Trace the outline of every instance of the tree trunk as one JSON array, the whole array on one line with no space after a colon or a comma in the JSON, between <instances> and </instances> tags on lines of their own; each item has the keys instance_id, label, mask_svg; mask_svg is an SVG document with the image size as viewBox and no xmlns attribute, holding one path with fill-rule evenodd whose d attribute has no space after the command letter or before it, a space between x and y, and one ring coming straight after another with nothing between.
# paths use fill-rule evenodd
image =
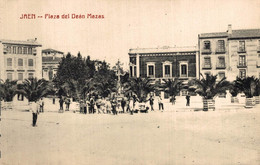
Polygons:
<instances>
[{"instance_id":1,"label":"tree trunk","mask_svg":"<svg viewBox=\"0 0 260 165\"><path fill-rule=\"evenodd\" d=\"M203 111L206 111L213 110L214 112L215 108L215 100L213 99L203 99Z\"/></svg>"}]
</instances>

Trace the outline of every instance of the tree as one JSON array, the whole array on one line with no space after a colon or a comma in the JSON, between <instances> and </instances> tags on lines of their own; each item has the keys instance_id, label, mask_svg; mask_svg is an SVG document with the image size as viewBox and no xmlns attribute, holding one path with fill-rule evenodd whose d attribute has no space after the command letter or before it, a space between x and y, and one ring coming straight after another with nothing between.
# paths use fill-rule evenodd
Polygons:
<instances>
[{"instance_id":1,"label":"tree","mask_svg":"<svg viewBox=\"0 0 260 165\"><path fill-rule=\"evenodd\" d=\"M257 88L257 87L259 83L259 79L258 79L253 76L250 77L242 78L237 77L235 81L235 85L239 90L245 94L247 98L251 98L259 92L259 88Z\"/></svg>"},{"instance_id":2,"label":"tree","mask_svg":"<svg viewBox=\"0 0 260 165\"><path fill-rule=\"evenodd\" d=\"M129 79L131 80L126 84L125 85L126 91L128 91L128 93L134 93L136 95L139 102L146 102L147 97L150 92L154 92L156 88L155 87L155 86L151 84L151 82L152 80L148 78L144 78L138 77L139 78L134 77Z\"/></svg>"},{"instance_id":3,"label":"tree","mask_svg":"<svg viewBox=\"0 0 260 165\"><path fill-rule=\"evenodd\" d=\"M197 89L194 91L198 94L203 97L204 101L204 105L203 109L206 111L209 109L215 109L214 100L215 96L219 95L218 94L224 93L229 89L230 85L230 84L227 80L226 82L226 77L223 78L219 81L217 81L217 75L211 75L207 74L205 78L201 73L202 77L202 79L201 80L197 79L194 80L194 84L195 82ZM207 106L211 104L212 104L212 107Z\"/></svg>"},{"instance_id":4,"label":"tree","mask_svg":"<svg viewBox=\"0 0 260 165\"><path fill-rule=\"evenodd\" d=\"M182 82L177 78L173 79L164 79L162 80L166 83L163 84L163 88L164 88L166 93L168 93L171 97L171 101L173 105L175 97L180 91L182 86Z\"/></svg>"},{"instance_id":5,"label":"tree","mask_svg":"<svg viewBox=\"0 0 260 165\"><path fill-rule=\"evenodd\" d=\"M17 94L17 81L15 80L11 81L8 79L7 78L5 82L2 81L0 85L1 91L0 90L1 94L1 98L4 99L5 102L11 102L13 101L13 97Z\"/></svg>"},{"instance_id":6,"label":"tree","mask_svg":"<svg viewBox=\"0 0 260 165\"><path fill-rule=\"evenodd\" d=\"M19 89L18 93L23 94L28 100L30 102L36 101L43 97L45 97L49 94L53 92L53 85L49 82L43 79L31 78L27 79L25 79L21 85L20 89Z\"/></svg>"},{"instance_id":7,"label":"tree","mask_svg":"<svg viewBox=\"0 0 260 165\"><path fill-rule=\"evenodd\" d=\"M92 80L92 79L87 80L84 82L77 81L73 79L69 79L63 84L62 89L65 91L66 95L74 98L79 102L81 100L86 98L87 93L91 93L90 92L95 90L95 85Z\"/></svg>"}]
</instances>

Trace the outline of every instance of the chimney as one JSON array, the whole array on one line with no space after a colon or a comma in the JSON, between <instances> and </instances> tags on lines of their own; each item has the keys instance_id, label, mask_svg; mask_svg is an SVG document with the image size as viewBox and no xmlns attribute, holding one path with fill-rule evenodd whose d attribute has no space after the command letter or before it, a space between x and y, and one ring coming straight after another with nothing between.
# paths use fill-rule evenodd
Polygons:
<instances>
[{"instance_id":1,"label":"chimney","mask_svg":"<svg viewBox=\"0 0 260 165\"><path fill-rule=\"evenodd\" d=\"M228 34L231 35L232 33L232 25L230 23L228 26Z\"/></svg>"}]
</instances>

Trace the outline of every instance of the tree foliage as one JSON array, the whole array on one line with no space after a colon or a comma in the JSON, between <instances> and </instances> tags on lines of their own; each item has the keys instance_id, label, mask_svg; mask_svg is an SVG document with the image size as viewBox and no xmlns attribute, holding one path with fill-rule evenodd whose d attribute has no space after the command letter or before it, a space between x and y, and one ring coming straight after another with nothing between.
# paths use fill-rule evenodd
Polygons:
<instances>
[{"instance_id":1,"label":"tree foliage","mask_svg":"<svg viewBox=\"0 0 260 165\"><path fill-rule=\"evenodd\" d=\"M259 79L254 77L255 76L250 76L252 77L241 78L237 77L235 81L235 85L239 90L240 91L244 93L245 94L247 98L252 98L254 96L259 95Z\"/></svg>"},{"instance_id":2,"label":"tree foliage","mask_svg":"<svg viewBox=\"0 0 260 165\"><path fill-rule=\"evenodd\" d=\"M5 79L7 80L3 82L1 79L0 88L0 96L1 94L0 98L3 99L5 100L3 101L9 102L13 101L13 97L17 94L17 81L15 80L11 81L7 79Z\"/></svg>"},{"instance_id":3,"label":"tree foliage","mask_svg":"<svg viewBox=\"0 0 260 165\"><path fill-rule=\"evenodd\" d=\"M136 95L139 102L146 102L147 97L150 92L154 92L156 88L155 85L151 84L151 82L152 80L148 78L144 78L138 77L139 78L134 77L129 79L131 80L126 84L125 83L125 88L128 93L134 93Z\"/></svg>"},{"instance_id":4,"label":"tree foliage","mask_svg":"<svg viewBox=\"0 0 260 165\"><path fill-rule=\"evenodd\" d=\"M30 102L39 100L42 97L46 97L48 94L53 93L53 85L49 82L43 79L31 78L27 79L25 79L22 84L21 84L19 88L18 93L23 94L28 100Z\"/></svg>"},{"instance_id":5,"label":"tree foliage","mask_svg":"<svg viewBox=\"0 0 260 165\"><path fill-rule=\"evenodd\" d=\"M202 78L201 80L195 79L194 82L198 88L194 91L201 96L206 99L212 99L219 94L224 93L229 89L230 85L230 84L226 79L226 77L223 78L219 81L217 81L217 75L209 75L207 74L205 78L202 74Z\"/></svg>"}]
</instances>

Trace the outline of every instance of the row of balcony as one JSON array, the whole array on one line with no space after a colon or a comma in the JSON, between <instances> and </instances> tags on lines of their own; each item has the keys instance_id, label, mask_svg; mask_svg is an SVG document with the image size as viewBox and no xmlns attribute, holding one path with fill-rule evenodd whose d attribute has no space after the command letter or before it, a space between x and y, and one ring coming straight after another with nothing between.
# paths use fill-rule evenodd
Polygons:
<instances>
[{"instance_id":1,"label":"row of balcony","mask_svg":"<svg viewBox=\"0 0 260 165\"><path fill-rule=\"evenodd\" d=\"M25 54L22 52L18 53L18 50L17 53L10 53L12 52L8 51L8 48L3 48L3 53L6 54ZM37 55L37 49L32 49L32 56L33 55ZM26 54L31 54L31 53L28 52L28 49Z\"/></svg>"},{"instance_id":2,"label":"row of balcony","mask_svg":"<svg viewBox=\"0 0 260 165\"><path fill-rule=\"evenodd\" d=\"M212 50L210 49L203 49L201 52L201 54L211 54L212 52ZM226 52L226 50L222 49L216 49L215 53L218 54L225 54ZM244 48L238 48L237 52L240 53L246 53L246 49ZM260 53L260 46L257 47L257 52Z\"/></svg>"},{"instance_id":3,"label":"row of balcony","mask_svg":"<svg viewBox=\"0 0 260 165\"><path fill-rule=\"evenodd\" d=\"M245 62L241 63L238 63L237 66L239 68L246 68L247 67L247 63ZM216 67L216 69L226 69L226 66L225 65L217 64ZM202 69L212 69L212 64L207 64L209 65L203 65Z\"/></svg>"}]
</instances>

